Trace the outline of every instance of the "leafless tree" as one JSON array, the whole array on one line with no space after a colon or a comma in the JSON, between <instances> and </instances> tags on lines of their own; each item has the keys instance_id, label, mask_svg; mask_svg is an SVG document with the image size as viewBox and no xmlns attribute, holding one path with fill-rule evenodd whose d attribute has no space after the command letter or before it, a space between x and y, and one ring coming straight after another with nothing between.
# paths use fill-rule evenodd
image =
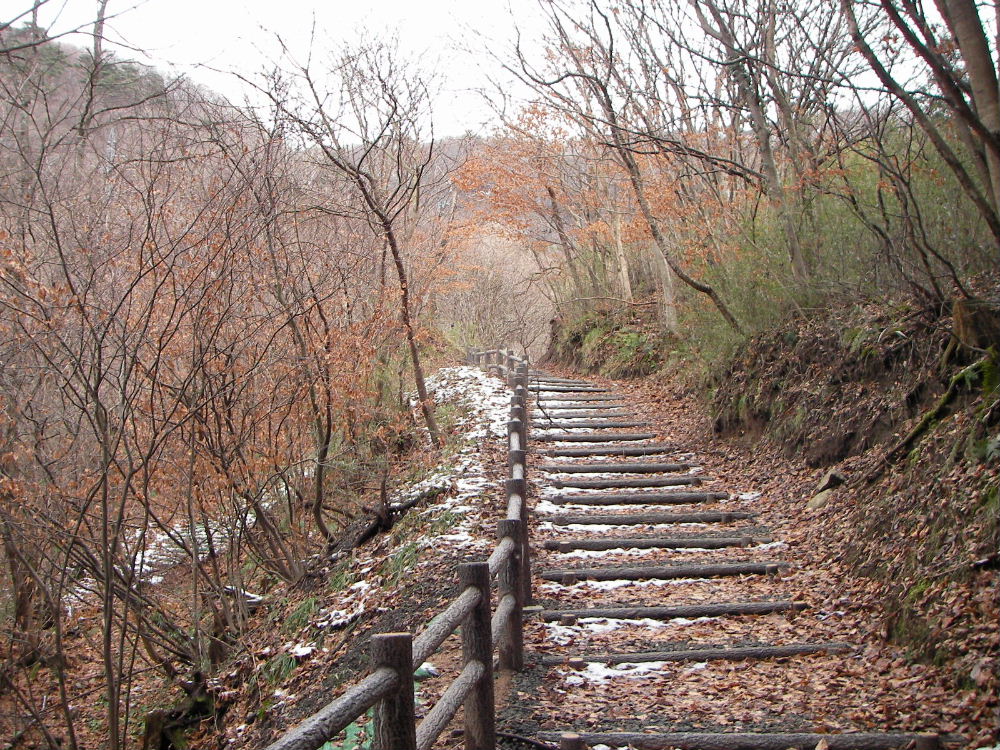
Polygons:
<instances>
[{"instance_id":1,"label":"leafless tree","mask_svg":"<svg viewBox=\"0 0 1000 750\"><path fill-rule=\"evenodd\" d=\"M434 155L434 139L428 125L429 90L422 78L405 64L399 51L382 42L368 42L344 51L321 72L311 60L302 65L289 58L290 80L277 76L267 92L280 112L319 154L317 165L348 183L356 199L346 204L331 201L326 210L364 221L389 251L400 291L399 310L406 336L420 407L433 445L440 446L441 439L425 384L412 297L412 282L407 241L412 241L427 184L428 170Z\"/></svg>"}]
</instances>

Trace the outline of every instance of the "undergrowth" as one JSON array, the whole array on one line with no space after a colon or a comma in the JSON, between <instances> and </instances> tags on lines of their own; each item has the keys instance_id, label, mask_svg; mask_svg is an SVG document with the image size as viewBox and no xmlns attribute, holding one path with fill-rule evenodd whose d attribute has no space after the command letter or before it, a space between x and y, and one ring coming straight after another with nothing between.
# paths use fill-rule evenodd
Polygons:
<instances>
[{"instance_id":1,"label":"undergrowth","mask_svg":"<svg viewBox=\"0 0 1000 750\"><path fill-rule=\"evenodd\" d=\"M651 374L662 366L667 338L654 323L633 311L602 307L559 322L550 351L551 357L555 362L588 373L598 374L612 378L633 378Z\"/></svg>"},{"instance_id":2,"label":"undergrowth","mask_svg":"<svg viewBox=\"0 0 1000 750\"><path fill-rule=\"evenodd\" d=\"M911 660L949 666L957 689L993 690L997 686L986 653L995 652L996 582L990 575L1000 549L1000 382L997 350L977 351L954 346L950 320L925 307L913 304L856 306L809 319L795 319L740 344L728 367L714 374L710 404L716 432L752 444L763 439L819 469L835 464L849 479L825 522L849 565L876 585L885 637L903 647Z\"/></svg>"}]
</instances>

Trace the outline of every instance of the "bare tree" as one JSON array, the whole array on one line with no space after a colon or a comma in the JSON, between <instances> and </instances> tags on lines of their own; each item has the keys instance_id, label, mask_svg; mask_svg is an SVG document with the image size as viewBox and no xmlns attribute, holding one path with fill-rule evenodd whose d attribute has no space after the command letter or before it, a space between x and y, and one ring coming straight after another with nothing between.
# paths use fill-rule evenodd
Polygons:
<instances>
[{"instance_id":1,"label":"bare tree","mask_svg":"<svg viewBox=\"0 0 1000 750\"><path fill-rule=\"evenodd\" d=\"M984 23L973 0L934 0L952 39L944 38L920 0L882 0L873 8L864 8L865 17L848 0L841 0L840 6L848 24L852 38L883 86L904 105L928 137L970 201L975 205L992 234L998 257L1000 252L1000 96L998 92L996 64L991 54ZM945 123L931 115L926 95L920 89L907 86L891 63L893 56L877 49L863 22L873 14L898 32L906 47L921 64L938 89L937 101L944 105L951 116ZM951 143L947 131L948 126L954 126L972 166ZM953 39L958 54L947 52ZM884 48L887 37L884 33L878 44Z\"/></svg>"},{"instance_id":2,"label":"bare tree","mask_svg":"<svg viewBox=\"0 0 1000 750\"><path fill-rule=\"evenodd\" d=\"M741 332L741 326L719 294L710 284L693 276L679 259L679 254L658 219L649 200L647 177L638 158L644 150L634 137L635 128L632 124L636 106L635 97L622 70L628 65L619 52L615 23L596 1L589 3L585 16L571 16L566 9L553 3L544 4L553 37L550 56L554 62L544 68L537 68L517 47L516 66L513 71L548 103L609 150L617 160L627 176L641 214L648 227L654 243L672 272L686 285L709 298L729 325L737 332Z\"/></svg>"},{"instance_id":3,"label":"bare tree","mask_svg":"<svg viewBox=\"0 0 1000 750\"><path fill-rule=\"evenodd\" d=\"M300 131L321 156L317 164L350 185L356 199L348 204L330 202L325 210L362 219L389 251L399 289L399 311L406 336L420 407L433 445L441 446L441 439L425 384L413 306L411 273L407 266L407 242L412 238L434 153L434 139L426 123L429 101L428 86L415 71L406 67L397 49L376 41L345 51L320 74L310 62L303 65L288 61L293 70L291 83L277 79L267 92L280 112Z\"/></svg>"}]
</instances>

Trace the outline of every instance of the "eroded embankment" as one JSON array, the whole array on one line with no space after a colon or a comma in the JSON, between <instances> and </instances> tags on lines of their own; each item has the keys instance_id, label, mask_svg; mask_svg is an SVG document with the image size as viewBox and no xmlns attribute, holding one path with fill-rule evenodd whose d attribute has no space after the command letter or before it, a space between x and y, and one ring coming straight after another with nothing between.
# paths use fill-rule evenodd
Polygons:
<instances>
[{"instance_id":1,"label":"eroded embankment","mask_svg":"<svg viewBox=\"0 0 1000 750\"><path fill-rule=\"evenodd\" d=\"M850 579L853 595L888 641L905 649L905 659L944 671L955 693L968 697L966 711L974 723L997 730L998 651L1000 647L997 570L1000 541L1000 397L996 349L977 350L955 345L951 321L920 310L855 309L824 320L796 323L748 342L718 381L712 402L713 428L729 444L753 449L758 464L762 455L778 454L816 479L834 468L845 484L816 497L816 484L802 486L803 496L788 499L800 506L811 532L803 542L815 545L819 559Z\"/></svg>"}]
</instances>

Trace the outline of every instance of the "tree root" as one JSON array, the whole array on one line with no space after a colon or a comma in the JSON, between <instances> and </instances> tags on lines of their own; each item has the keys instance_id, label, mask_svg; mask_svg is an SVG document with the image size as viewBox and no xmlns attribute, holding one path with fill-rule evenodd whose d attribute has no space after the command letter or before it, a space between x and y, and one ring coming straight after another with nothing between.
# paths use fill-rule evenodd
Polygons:
<instances>
[{"instance_id":1,"label":"tree root","mask_svg":"<svg viewBox=\"0 0 1000 750\"><path fill-rule=\"evenodd\" d=\"M992 355L987 355L961 370L950 378L946 391L930 409L926 411L914 427L888 450L876 466L862 477L862 481L868 483L875 481L883 474L886 468L890 465L902 454L909 451L915 442L924 435L958 395L962 384L973 376L982 375L986 363L993 359Z\"/></svg>"}]
</instances>

